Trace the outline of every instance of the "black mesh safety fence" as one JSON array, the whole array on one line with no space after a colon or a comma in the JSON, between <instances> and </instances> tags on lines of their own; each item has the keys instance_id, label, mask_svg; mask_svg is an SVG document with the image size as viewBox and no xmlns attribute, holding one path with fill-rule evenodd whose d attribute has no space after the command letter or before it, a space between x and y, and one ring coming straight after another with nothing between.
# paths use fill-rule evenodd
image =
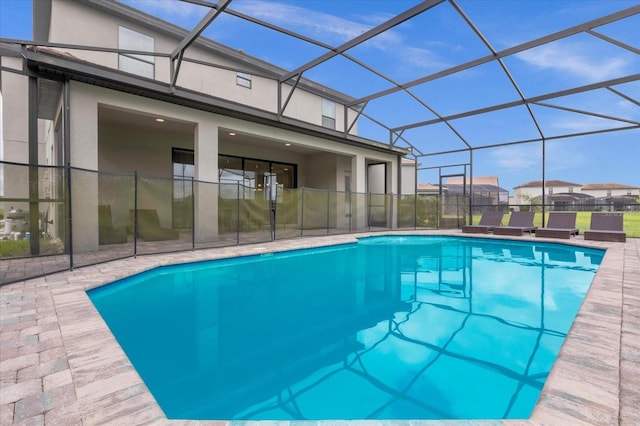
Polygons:
<instances>
[{"instance_id":1,"label":"black mesh safety fence","mask_svg":"<svg viewBox=\"0 0 640 426\"><path fill-rule=\"evenodd\" d=\"M0 162L0 252L0 285L76 268L128 257L256 243L308 236L320 236L401 229L453 227L467 220L468 199L442 200L437 196L407 196L322 190L306 188L266 188L245 186L241 183L220 183L199 181L192 178L170 178L100 172L72 167L32 166L18 163Z\"/></svg>"}]
</instances>

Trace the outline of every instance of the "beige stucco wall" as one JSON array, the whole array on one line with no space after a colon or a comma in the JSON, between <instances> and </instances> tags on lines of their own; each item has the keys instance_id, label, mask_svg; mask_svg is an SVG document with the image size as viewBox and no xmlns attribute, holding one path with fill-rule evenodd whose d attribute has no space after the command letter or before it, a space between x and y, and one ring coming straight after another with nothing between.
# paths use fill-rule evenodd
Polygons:
<instances>
[{"instance_id":1,"label":"beige stucco wall","mask_svg":"<svg viewBox=\"0 0 640 426\"><path fill-rule=\"evenodd\" d=\"M637 195L640 193L640 189L626 188L622 189L611 189L609 194L607 189L582 190L581 192L595 197L597 198L602 197L613 196L617 196L628 195L629 191L633 195Z\"/></svg>"},{"instance_id":2,"label":"beige stucco wall","mask_svg":"<svg viewBox=\"0 0 640 426\"><path fill-rule=\"evenodd\" d=\"M416 191L416 181L415 164L403 164L401 167L401 194L406 195L414 195Z\"/></svg>"},{"instance_id":3,"label":"beige stucco wall","mask_svg":"<svg viewBox=\"0 0 640 426\"><path fill-rule=\"evenodd\" d=\"M3 140L4 150L2 159L5 161L28 163L28 122L29 118L28 93L28 77L19 75L11 72L2 71L1 75L2 79L2 91L3 113L2 121L3 129ZM22 65L22 61L18 58L6 57L2 57L2 66L6 66L10 68L20 69Z\"/></svg>"},{"instance_id":4,"label":"beige stucco wall","mask_svg":"<svg viewBox=\"0 0 640 426\"><path fill-rule=\"evenodd\" d=\"M189 47L184 54L188 58L232 68L231 70L207 66L187 61L182 62L178 75L177 86L275 113L278 108L278 81L252 75L252 89L236 85L236 70L251 73L246 65L235 64L226 58L194 45ZM152 31L136 22L121 19L102 13L84 3L67 0L57 0L52 3L52 15L49 42L76 44L117 49L119 25L154 38L155 52L167 54L173 51L180 40ZM294 93L283 115L317 125L322 123L321 104L321 97L297 88ZM63 49L82 59L114 69L118 69L118 54L83 50ZM170 82L170 62L168 58L155 57L155 79L164 83ZM342 105L336 104L336 130L344 130L344 109ZM287 97L289 86L283 86L283 100ZM352 135L357 133L357 125L351 131ZM349 111L351 119L356 116L355 112ZM78 39L78 34L82 34L82 40Z\"/></svg>"},{"instance_id":5,"label":"beige stucco wall","mask_svg":"<svg viewBox=\"0 0 640 426\"><path fill-rule=\"evenodd\" d=\"M147 176L164 177L171 177L172 167L171 153L173 148L194 149L194 137L192 133L187 140L184 135L165 131L151 132L147 130L108 126L101 126L98 130L99 139L98 162L98 170L119 173L130 173L137 171Z\"/></svg>"}]
</instances>

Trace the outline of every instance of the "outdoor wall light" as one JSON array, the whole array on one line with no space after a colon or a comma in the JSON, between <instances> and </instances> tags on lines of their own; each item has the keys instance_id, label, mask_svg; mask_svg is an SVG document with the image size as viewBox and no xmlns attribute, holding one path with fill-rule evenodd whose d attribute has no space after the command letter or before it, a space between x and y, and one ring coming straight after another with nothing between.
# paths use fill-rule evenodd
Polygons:
<instances>
[{"instance_id":1,"label":"outdoor wall light","mask_svg":"<svg viewBox=\"0 0 640 426\"><path fill-rule=\"evenodd\" d=\"M290 147L291 145L291 143L285 143L285 146Z\"/></svg>"},{"instance_id":2,"label":"outdoor wall light","mask_svg":"<svg viewBox=\"0 0 640 426\"><path fill-rule=\"evenodd\" d=\"M159 123L161 123L165 122L165 119L161 118L156 118L155 121Z\"/></svg>"},{"instance_id":3,"label":"outdoor wall light","mask_svg":"<svg viewBox=\"0 0 640 426\"><path fill-rule=\"evenodd\" d=\"M234 136L237 134L234 132L229 132L228 135L230 136Z\"/></svg>"}]
</instances>

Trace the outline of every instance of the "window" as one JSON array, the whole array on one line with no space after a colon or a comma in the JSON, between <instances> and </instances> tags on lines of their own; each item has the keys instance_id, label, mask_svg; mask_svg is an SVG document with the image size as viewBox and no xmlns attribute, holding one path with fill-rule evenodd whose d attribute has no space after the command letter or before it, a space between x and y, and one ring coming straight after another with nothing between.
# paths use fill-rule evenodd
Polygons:
<instances>
[{"instance_id":1,"label":"window","mask_svg":"<svg viewBox=\"0 0 640 426\"><path fill-rule=\"evenodd\" d=\"M335 129L336 127L336 123L335 119L336 113L336 104L331 101L323 99L322 102L322 126L326 128Z\"/></svg>"},{"instance_id":2,"label":"window","mask_svg":"<svg viewBox=\"0 0 640 426\"><path fill-rule=\"evenodd\" d=\"M252 77L250 74L239 72L237 72L236 79L236 83L237 85L251 89L252 85Z\"/></svg>"},{"instance_id":3,"label":"window","mask_svg":"<svg viewBox=\"0 0 640 426\"><path fill-rule=\"evenodd\" d=\"M221 155L219 155L219 171L220 193L221 197L227 199L233 199L237 198L252 199L260 198L271 199L276 195L280 197L276 192L274 196L274 189L277 185L277 191L295 187L296 166L292 164Z\"/></svg>"},{"instance_id":4,"label":"window","mask_svg":"<svg viewBox=\"0 0 640 426\"><path fill-rule=\"evenodd\" d=\"M574 188L573 187L569 187L568 190L569 193L573 193L574 192Z\"/></svg>"},{"instance_id":5,"label":"window","mask_svg":"<svg viewBox=\"0 0 640 426\"><path fill-rule=\"evenodd\" d=\"M173 202L172 219L174 228L191 228L192 224L193 194L193 190L192 181L195 175L194 158L194 151L185 149L173 148L172 151L173 177Z\"/></svg>"},{"instance_id":6,"label":"window","mask_svg":"<svg viewBox=\"0 0 640 426\"><path fill-rule=\"evenodd\" d=\"M552 187L548 189L548 194L551 195L553 194L553 189Z\"/></svg>"},{"instance_id":7,"label":"window","mask_svg":"<svg viewBox=\"0 0 640 426\"><path fill-rule=\"evenodd\" d=\"M123 71L154 79L154 67L155 61L153 56L125 53L119 54L119 69ZM154 38L137 32L121 26L119 28L119 49L126 50L143 51L154 52Z\"/></svg>"},{"instance_id":8,"label":"window","mask_svg":"<svg viewBox=\"0 0 640 426\"><path fill-rule=\"evenodd\" d=\"M611 189L607 189L606 193L609 198L612 194L612 190Z\"/></svg>"}]
</instances>

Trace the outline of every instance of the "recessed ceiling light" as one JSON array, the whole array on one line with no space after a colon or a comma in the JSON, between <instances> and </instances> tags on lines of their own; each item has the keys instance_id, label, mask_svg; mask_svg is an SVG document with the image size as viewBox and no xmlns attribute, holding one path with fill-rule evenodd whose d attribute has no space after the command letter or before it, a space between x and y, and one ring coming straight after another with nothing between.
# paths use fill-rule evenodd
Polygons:
<instances>
[{"instance_id":1,"label":"recessed ceiling light","mask_svg":"<svg viewBox=\"0 0 640 426\"><path fill-rule=\"evenodd\" d=\"M161 123L165 122L166 121L162 118L156 118L155 121Z\"/></svg>"},{"instance_id":2,"label":"recessed ceiling light","mask_svg":"<svg viewBox=\"0 0 640 426\"><path fill-rule=\"evenodd\" d=\"M228 132L229 136L234 136L237 134L234 132L229 132L229 134Z\"/></svg>"}]
</instances>

